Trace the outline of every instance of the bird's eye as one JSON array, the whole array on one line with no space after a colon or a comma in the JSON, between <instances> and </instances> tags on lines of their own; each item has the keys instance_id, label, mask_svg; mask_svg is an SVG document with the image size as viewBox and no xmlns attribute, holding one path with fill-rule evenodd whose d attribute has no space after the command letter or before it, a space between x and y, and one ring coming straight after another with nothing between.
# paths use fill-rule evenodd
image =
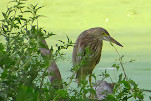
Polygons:
<instances>
[{"instance_id":1,"label":"bird's eye","mask_svg":"<svg viewBox=\"0 0 151 101\"><path fill-rule=\"evenodd\" d=\"M108 35L104 32L102 32L103 37L104 36L106 36Z\"/></svg>"}]
</instances>

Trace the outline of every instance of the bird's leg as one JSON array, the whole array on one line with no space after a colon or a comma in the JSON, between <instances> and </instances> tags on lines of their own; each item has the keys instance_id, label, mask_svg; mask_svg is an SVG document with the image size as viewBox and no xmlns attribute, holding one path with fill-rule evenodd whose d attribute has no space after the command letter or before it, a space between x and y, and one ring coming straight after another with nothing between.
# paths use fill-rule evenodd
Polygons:
<instances>
[{"instance_id":1,"label":"bird's leg","mask_svg":"<svg viewBox=\"0 0 151 101\"><path fill-rule=\"evenodd\" d=\"M82 83L82 87L85 87L85 83L82 83L84 81L85 82L86 81L86 77L85 74L83 73L83 68L81 68L80 83ZM86 98L86 94L81 95L83 96L83 98ZM83 81L81 82L81 81ZM81 85L81 84L80 85Z\"/></svg>"},{"instance_id":2,"label":"bird's leg","mask_svg":"<svg viewBox=\"0 0 151 101\"><path fill-rule=\"evenodd\" d=\"M90 74L89 79L90 86L92 89L91 80L91 76Z\"/></svg>"},{"instance_id":3,"label":"bird's leg","mask_svg":"<svg viewBox=\"0 0 151 101\"><path fill-rule=\"evenodd\" d=\"M91 78L91 74L89 77L90 88L92 89ZM90 98L94 98L93 94L91 92L90 94Z\"/></svg>"}]
</instances>

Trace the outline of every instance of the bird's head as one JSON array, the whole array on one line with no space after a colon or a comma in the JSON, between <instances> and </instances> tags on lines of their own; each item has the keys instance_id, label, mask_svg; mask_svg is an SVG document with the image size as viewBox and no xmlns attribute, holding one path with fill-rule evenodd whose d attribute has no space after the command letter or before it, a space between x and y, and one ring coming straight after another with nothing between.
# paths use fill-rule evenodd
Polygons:
<instances>
[{"instance_id":1,"label":"bird's head","mask_svg":"<svg viewBox=\"0 0 151 101\"><path fill-rule=\"evenodd\" d=\"M101 33L99 33L101 37L99 38L102 40L103 40L113 43L122 47L124 47L122 45L109 35L109 34L105 29L101 28L99 29L100 31L99 32Z\"/></svg>"}]
</instances>

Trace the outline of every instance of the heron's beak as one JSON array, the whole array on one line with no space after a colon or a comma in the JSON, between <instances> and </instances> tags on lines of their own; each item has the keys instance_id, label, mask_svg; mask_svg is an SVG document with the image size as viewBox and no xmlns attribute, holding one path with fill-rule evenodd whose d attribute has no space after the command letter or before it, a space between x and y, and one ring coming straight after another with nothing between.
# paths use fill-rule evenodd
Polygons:
<instances>
[{"instance_id":1,"label":"heron's beak","mask_svg":"<svg viewBox=\"0 0 151 101\"><path fill-rule=\"evenodd\" d=\"M110 36L105 36L103 39L107 41L111 42L122 47L124 47L122 45Z\"/></svg>"}]
</instances>

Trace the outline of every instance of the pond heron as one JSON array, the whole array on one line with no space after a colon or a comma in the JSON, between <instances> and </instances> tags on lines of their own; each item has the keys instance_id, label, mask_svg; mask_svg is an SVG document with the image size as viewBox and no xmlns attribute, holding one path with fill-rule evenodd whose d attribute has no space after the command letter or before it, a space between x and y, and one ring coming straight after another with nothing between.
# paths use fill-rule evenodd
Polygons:
<instances>
[{"instance_id":1,"label":"pond heron","mask_svg":"<svg viewBox=\"0 0 151 101\"><path fill-rule=\"evenodd\" d=\"M101 55L102 48L103 44L103 40L108 41L115 44L120 46L123 47L121 44L111 37L107 31L103 28L99 27L94 27L96 28L93 28L86 30L80 34L76 41L74 46L73 51L72 57L73 67L78 67L77 70L76 78L78 81L85 80L86 80L86 76L89 75L90 75L89 78L90 87L91 85L91 75L93 70L98 63L99 63Z\"/></svg>"}]
</instances>

